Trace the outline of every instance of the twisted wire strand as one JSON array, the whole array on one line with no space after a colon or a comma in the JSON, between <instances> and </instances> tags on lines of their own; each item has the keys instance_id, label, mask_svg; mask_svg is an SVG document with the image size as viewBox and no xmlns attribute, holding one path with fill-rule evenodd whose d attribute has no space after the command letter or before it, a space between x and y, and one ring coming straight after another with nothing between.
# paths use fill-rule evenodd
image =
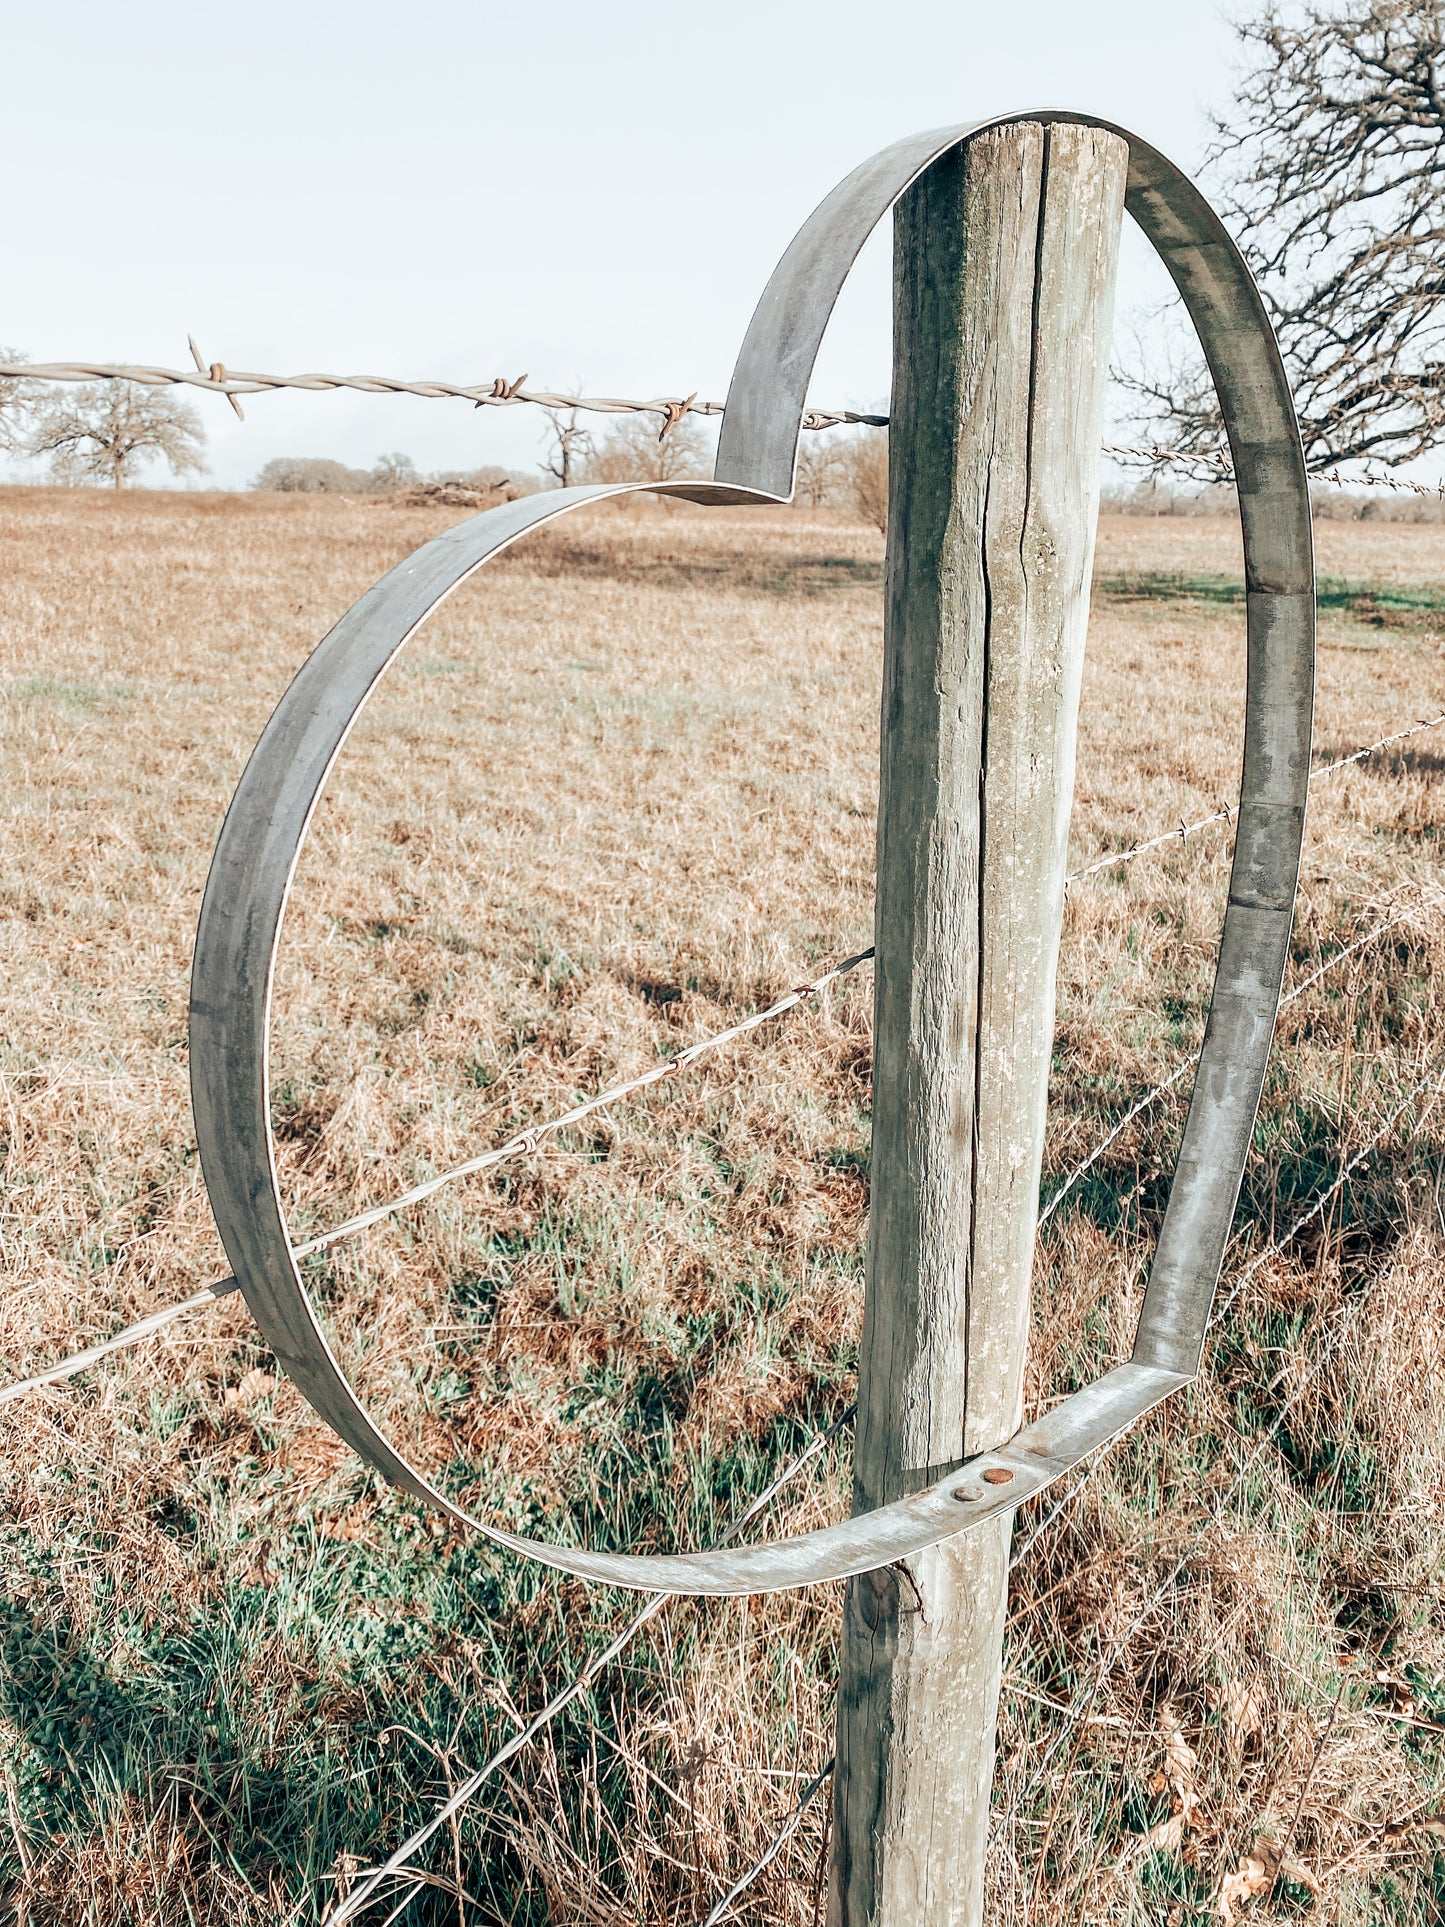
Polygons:
<instances>
[{"instance_id":1,"label":"twisted wire strand","mask_svg":"<svg viewBox=\"0 0 1445 1927\"><path fill-rule=\"evenodd\" d=\"M875 955L871 947L848 957L808 985L800 987L738 1025L693 1045L641 1077L608 1089L556 1119L515 1136L505 1144L440 1174L293 1248L299 1258L321 1250L431 1196L446 1184L530 1151L561 1128L658 1081L711 1050L800 1005L808 997L870 960ZM192 1312L206 1307L240 1288L232 1276L212 1282L198 1292L29 1377L0 1388L0 1406L83 1371L110 1354L137 1344ZM1045 1224L1079 1182L1132 1123L1186 1075L1194 1060L1186 1057L1166 1078L1140 1098L1060 1185L1040 1211L1038 1226ZM1417 914L1445 905L1444 894L1405 908L1339 950L1280 1000L1282 1009L1346 959Z\"/></svg>"},{"instance_id":2,"label":"twisted wire strand","mask_svg":"<svg viewBox=\"0 0 1445 1927\"><path fill-rule=\"evenodd\" d=\"M698 1058L754 1030L817 995L844 976L875 958L871 944L738 1024L682 1050L671 1059L636 1078L612 1086L555 1119L516 1136L503 1145L453 1167L293 1248L298 1259L341 1241L430 1196L448 1184L534 1150L545 1138L676 1073ZM1123 864L1176 837L1184 837L1232 814L1227 808L1217 815L1115 854L1068 876L1067 883L1082 881L1104 869ZM1381 739L1311 773L1310 782L1318 781L1391 745L1445 723L1445 712ZM1093 1155L1096 1159L1124 1126L1187 1072L1188 1060L1158 1090L1147 1096ZM1050 1201L1039 1222L1045 1221L1060 1200L1062 1192ZM1070 1180L1076 1183L1088 1164Z\"/></svg>"},{"instance_id":3,"label":"twisted wire strand","mask_svg":"<svg viewBox=\"0 0 1445 1927\"><path fill-rule=\"evenodd\" d=\"M1231 457L1222 449L1191 452L1169 444L1157 443L1144 445L1102 444L1103 452L1125 463L1188 470L1191 479L1230 484L1235 480ZM1413 479L1373 472L1355 475L1344 475L1337 464L1308 467L1309 479L1344 488L1377 487L1431 499L1445 498L1445 483L1423 483Z\"/></svg>"},{"instance_id":4,"label":"twisted wire strand","mask_svg":"<svg viewBox=\"0 0 1445 1927\"><path fill-rule=\"evenodd\" d=\"M295 1257L302 1258L345 1239L434 1194L445 1185L533 1151L557 1132L674 1074L701 1057L791 1011L873 957L872 947L842 960L812 981L799 986L771 1005L723 1031L694 1043L646 1073L612 1086L553 1119L515 1135L511 1139L293 1247ZM0 1406L79 1372L110 1354L145 1340L179 1319L239 1289L233 1276L211 1283L195 1295L152 1314L106 1339L28 1378L0 1388Z\"/></svg>"},{"instance_id":5,"label":"twisted wire strand","mask_svg":"<svg viewBox=\"0 0 1445 1927\"><path fill-rule=\"evenodd\" d=\"M544 1125L517 1135L505 1144L295 1248L298 1256L326 1247L431 1194L452 1179L533 1150L547 1136L666 1077L708 1052L795 1008L871 958L872 948L852 955L748 1019L687 1048L642 1076L608 1088ZM655 1594L543 1709L459 1787L448 1802L330 1914L332 1927L351 1919L501 1767L524 1748L613 1661L672 1596ZM125 1345L135 1343L238 1288L229 1277L25 1381L0 1389L0 1405L78 1371ZM1434 1072L1435 1066L1284 1233L1250 1261L1211 1320L1211 1327L1224 1317L1254 1274L1324 1209L1356 1169L1391 1132ZM831 1760L815 1775L764 1852L712 1910L702 1927L713 1927L777 1854L831 1773ZM851 1405L770 1483L714 1543L724 1546L855 1416ZM1280 1001L1282 1008L1360 949L1414 915L1445 902L1442 896L1403 909L1326 960ZM1188 1059L1132 1109L1055 1193L1039 1216L1041 1225L1122 1130L1188 1070ZM1082 1489L1102 1461L1096 1457L1015 1552L1009 1566L1014 1569ZM1445 716L1392 735L1314 773L1321 777L1444 720ZM1182 1569L1187 1553L1158 1596ZM1126 860L1152 844L1121 855Z\"/></svg>"},{"instance_id":6,"label":"twisted wire strand","mask_svg":"<svg viewBox=\"0 0 1445 1927\"><path fill-rule=\"evenodd\" d=\"M384 1884L396 1878L427 1842L475 1796L485 1782L543 1731L569 1703L583 1693L632 1640L676 1595L663 1592L651 1595L611 1641L588 1660L578 1674L461 1785L424 1825L411 1834L381 1866L366 1873L359 1884L326 1918L326 1927L342 1927L368 1905ZM852 1422L857 1406L850 1404L806 1445L728 1525L713 1543L713 1549L726 1546L772 1503L773 1499Z\"/></svg>"},{"instance_id":7,"label":"twisted wire strand","mask_svg":"<svg viewBox=\"0 0 1445 1927\"><path fill-rule=\"evenodd\" d=\"M1123 865L1152 850L1184 840L1213 824L1231 821L1237 813L1237 806L1225 804L1211 814L1192 823L1181 822L1178 828L1138 843L1122 851L1107 854L1068 876L1065 883L1072 885L1109 869ZM1350 754L1311 772L1309 779L1312 784L1366 759L1383 749L1445 724L1445 712L1387 736Z\"/></svg>"},{"instance_id":8,"label":"twisted wire strand","mask_svg":"<svg viewBox=\"0 0 1445 1927\"><path fill-rule=\"evenodd\" d=\"M194 1295L151 1314L109 1338L79 1352L32 1376L0 1388L0 1407L31 1392L75 1375L112 1353L151 1337L188 1314L211 1305L240 1288L234 1277L227 1277L208 1285Z\"/></svg>"},{"instance_id":9,"label":"twisted wire strand","mask_svg":"<svg viewBox=\"0 0 1445 1927\"><path fill-rule=\"evenodd\" d=\"M777 1855L795 1830L802 1816L817 1795L829 1781L834 1770L835 1758L831 1756L800 1792L795 1804L760 1856L719 1900L701 1923L701 1927L717 1927L736 1901L757 1879Z\"/></svg>"},{"instance_id":10,"label":"twisted wire strand","mask_svg":"<svg viewBox=\"0 0 1445 1927\"><path fill-rule=\"evenodd\" d=\"M1196 1059L1188 1055L1167 1077L1144 1094L1117 1122L1088 1155L1065 1178L1040 1212L1038 1225L1041 1229L1068 1195L1133 1121L1176 1085L1194 1066ZM1324 976L1362 949L1413 917L1445 906L1445 892L1406 907L1341 948L1281 998L1278 1007L1281 1011L1295 1001Z\"/></svg>"},{"instance_id":11,"label":"twisted wire strand","mask_svg":"<svg viewBox=\"0 0 1445 1927\"><path fill-rule=\"evenodd\" d=\"M1326 1207L1358 1165L1399 1119L1403 1105L1368 1145L1363 1148L1277 1243L1250 1261L1220 1305L1212 1312L1208 1329L1212 1330L1232 1307L1242 1290L1268 1259ZM1131 1107L1087 1157L1063 1181L1039 1214L1039 1228L1049 1219L1080 1180L1134 1120L1177 1083L1191 1067L1194 1059L1186 1059L1164 1080ZM1285 1008L1341 963L1399 925L1424 912L1445 907L1445 892L1401 911L1340 949L1281 998L1279 1009ZM1013 1571L1086 1486L1102 1462L1102 1454L1086 1462L1063 1493L1012 1554L1008 1570Z\"/></svg>"},{"instance_id":12,"label":"twisted wire strand","mask_svg":"<svg viewBox=\"0 0 1445 1927\"><path fill-rule=\"evenodd\" d=\"M1179 1577L1206 1532L1255 1465L1322 1364L1318 1357L1286 1400L1224 1494L1186 1545L1175 1565L1116 1644L1108 1660L1099 1667L1087 1697L1070 1708L1069 1717L1020 1794L1014 1798L998 1829L1005 1827L1096 1699L1105 1680L1133 1637ZM1419 1120L1421 1124L1445 1088L1445 1053L1441 1054L1365 1146L1344 1165L1335 1179L1284 1233L1245 1267L1230 1294L1211 1320L1212 1329L1266 1260L1283 1249L1326 1205L1361 1162L1387 1137L1433 1079L1434 1088ZM830 1777L835 1762L830 1757L808 1785L764 1849L701 1926L715 1927L725 1910L765 1870L793 1832L803 1811ZM1017 1567L1049 1526L1079 1492L1103 1460L1100 1453L1010 1559L1010 1571Z\"/></svg>"},{"instance_id":13,"label":"twisted wire strand","mask_svg":"<svg viewBox=\"0 0 1445 1927\"><path fill-rule=\"evenodd\" d=\"M464 400L479 408L531 405L557 413L650 414L662 419L661 440L687 415L721 416L726 403L690 395L644 399L581 396L526 388L527 375L470 383L376 375L311 372L287 375L229 369L222 361L207 364L191 338L194 369L83 360L0 362L0 381L68 383L123 380L144 386L186 386L226 397L243 421L239 396L283 391L328 392L347 389L363 393ZM1103 443L1102 453L1122 461L1157 467L1181 467L1220 483L1234 480L1231 458L1222 450L1190 452L1162 443L1139 445ZM1445 485L1374 473L1346 477L1334 466L1311 469L1312 478L1342 487L1379 487L1433 499L1445 497ZM805 430L818 431L841 426L888 427L889 415L826 407L807 410L801 424Z\"/></svg>"},{"instance_id":14,"label":"twisted wire strand","mask_svg":"<svg viewBox=\"0 0 1445 1927\"><path fill-rule=\"evenodd\" d=\"M845 958L813 980L800 985L770 1005L722 1031L694 1043L643 1074L610 1086L549 1121L517 1134L502 1145L463 1162L292 1248L297 1259L325 1249L430 1196L446 1185L536 1150L547 1138L675 1074L698 1059L746 1035L813 998L873 957L872 946Z\"/></svg>"},{"instance_id":15,"label":"twisted wire strand","mask_svg":"<svg viewBox=\"0 0 1445 1927\"><path fill-rule=\"evenodd\" d=\"M649 414L662 418L661 440L686 416L721 416L724 402L698 399L696 394L645 399L575 395L525 388L526 375L470 384L433 379L417 380L378 375L348 375L318 372L284 375L228 369L222 362L206 364L191 342L198 367L193 370L144 365L78 361L0 363L0 381L57 382L127 381L144 386L185 386L227 397L243 420L237 397L278 391L329 392L346 389L363 393L466 400L476 408L504 408L529 404L555 413ZM808 410L802 427L813 431L840 426L886 427L889 417L838 408Z\"/></svg>"}]
</instances>

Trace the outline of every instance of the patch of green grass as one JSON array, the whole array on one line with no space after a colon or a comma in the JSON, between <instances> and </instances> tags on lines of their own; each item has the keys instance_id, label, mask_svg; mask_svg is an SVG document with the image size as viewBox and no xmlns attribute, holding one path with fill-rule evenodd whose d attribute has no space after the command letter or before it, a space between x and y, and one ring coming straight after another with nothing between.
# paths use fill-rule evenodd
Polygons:
<instances>
[{"instance_id":1,"label":"patch of green grass","mask_svg":"<svg viewBox=\"0 0 1445 1927\"><path fill-rule=\"evenodd\" d=\"M173 1814L204 1832L241 1890L285 1900L273 1917L318 1922L340 1857L358 1840L392 1844L430 1815L447 1786L441 1756L456 1770L484 1760L561 1681L635 1608L632 1597L589 1587L559 1588L548 1573L472 1539L459 1543L407 1499L353 1468L349 1496L375 1506L363 1541L337 1533L335 1499L275 1507L275 1475L253 1458L205 1468L178 1507L164 1494L148 1508L154 1527L185 1542L188 1596L143 1608L105 1577L89 1591L84 1616L74 1612L58 1579L78 1561L104 1560L125 1528L69 1516L57 1543L10 1526L0 1540L8 1585L0 1609L0 1770L13 1793L13 1818L32 1842L105 1840L111 1874L122 1887L156 1852L134 1816ZM668 1387L642 1372L629 1388L597 1383L594 1393L619 1399L612 1450L573 1519L561 1518L551 1489L491 1464L485 1510L521 1531L623 1544L708 1541L806 1441L824 1413L783 1417L753 1437L705 1438L675 1453ZM615 1670L553 1723L549 1735L579 1837L587 1837L599 1798L608 1818L596 1850L601 1882L627 1888L614 1845L636 1833L640 1785L620 1757L597 1760L593 1728L619 1733ZM542 1927L555 1917L517 1856L499 1845L496 1819L514 1804L501 1782L463 1817L459 1839L471 1892L493 1910L482 1917ZM664 1641L637 1640L626 1658L626 1700L637 1708L665 1705L676 1665L700 1659L707 1614L680 1604ZM772 1730L778 1758L789 1756L798 1662L780 1652L775 1678L756 1676L755 1712ZM455 1917L455 1904L427 1889L396 1919L412 1927ZM0 1888L18 1873L10 1830L0 1841ZM641 1797L667 1825L666 1792L642 1786ZM107 1919L146 1922L163 1917L139 1904ZM218 1582L195 1590L194 1575L210 1572ZM826 1650L806 1663L831 1666Z\"/></svg>"},{"instance_id":2,"label":"patch of green grass","mask_svg":"<svg viewBox=\"0 0 1445 1927\"><path fill-rule=\"evenodd\" d=\"M78 710L95 710L110 702L131 699L136 693L135 685L127 682L102 684L51 674L39 674L9 681L4 692L23 702L56 701Z\"/></svg>"},{"instance_id":3,"label":"patch of green grass","mask_svg":"<svg viewBox=\"0 0 1445 1927\"><path fill-rule=\"evenodd\" d=\"M1243 604L1246 592L1243 579L1224 575L1191 576L1166 572L1097 577L1094 593L1115 601L1174 601L1209 606ZM1325 577L1317 579L1316 598L1319 609L1369 616L1376 615L1429 613L1445 615L1445 585L1417 584L1375 584Z\"/></svg>"}]
</instances>

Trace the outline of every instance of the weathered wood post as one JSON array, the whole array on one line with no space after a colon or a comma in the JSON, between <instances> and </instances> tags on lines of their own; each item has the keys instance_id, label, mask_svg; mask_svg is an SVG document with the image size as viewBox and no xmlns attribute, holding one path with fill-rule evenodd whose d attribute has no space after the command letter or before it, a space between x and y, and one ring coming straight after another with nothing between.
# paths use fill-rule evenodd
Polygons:
<instances>
[{"instance_id":1,"label":"weathered wood post","mask_svg":"<svg viewBox=\"0 0 1445 1927\"><path fill-rule=\"evenodd\" d=\"M1080 680L1097 509L1098 462L1127 147L1117 136L1076 125L1019 123L981 136L935 165L900 201L895 217L895 319L876 923L877 960L871 1225L855 1454L855 1511L868 1510L941 1476L954 1462L1009 1438L1020 1418ZM969 1927L980 1920L1011 1523L1008 1517L847 1587L841 1666L829 1927Z\"/></svg>"}]
</instances>

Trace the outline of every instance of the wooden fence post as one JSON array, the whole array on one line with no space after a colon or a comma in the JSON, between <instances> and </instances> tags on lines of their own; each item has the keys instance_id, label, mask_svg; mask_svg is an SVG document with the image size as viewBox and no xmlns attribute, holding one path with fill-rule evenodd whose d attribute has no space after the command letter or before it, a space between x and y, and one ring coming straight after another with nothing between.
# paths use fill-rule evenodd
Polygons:
<instances>
[{"instance_id":1,"label":"wooden fence post","mask_svg":"<svg viewBox=\"0 0 1445 1927\"><path fill-rule=\"evenodd\" d=\"M1097 509L1097 469L1128 148L1119 137L1081 125L1017 123L982 135L934 165L899 203L895 217L895 317L876 925L877 962L871 1222L855 1455L855 1512L898 1498L1011 1435L1020 1421L1077 711ZM980 1918L1012 1519L1006 1517L847 1587L841 1662L829 1927L972 1927Z\"/></svg>"}]
</instances>

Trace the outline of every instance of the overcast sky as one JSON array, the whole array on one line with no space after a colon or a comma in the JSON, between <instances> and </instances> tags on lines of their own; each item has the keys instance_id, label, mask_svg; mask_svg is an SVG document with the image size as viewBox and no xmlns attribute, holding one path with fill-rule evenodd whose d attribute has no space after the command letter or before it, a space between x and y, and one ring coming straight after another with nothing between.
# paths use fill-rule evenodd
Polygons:
<instances>
[{"instance_id":1,"label":"overcast sky","mask_svg":"<svg viewBox=\"0 0 1445 1927\"><path fill-rule=\"evenodd\" d=\"M181 365L190 331L207 356L241 369L364 372L473 381L526 372L534 384L640 396L693 391L721 399L744 327L770 269L803 218L841 176L875 149L909 132L1002 110L1048 105L1093 110L1141 133L1192 170L1206 143L1208 110L1227 99L1235 45L1214 0L887 0L731 0L731 4L411 4L192 6L76 4L8 10L0 176L7 184L0 342L41 359L87 358ZM464 403L341 394L254 398L243 427L219 398L200 397L214 483L242 485L274 454L322 454L367 467L382 451L405 450L424 468L538 461L542 431L534 411L473 411ZM815 401L875 406L887 397L887 237L862 264L839 307L814 386ZM1137 307L1156 287L1132 248L1121 281L1121 312Z\"/></svg>"}]
</instances>

